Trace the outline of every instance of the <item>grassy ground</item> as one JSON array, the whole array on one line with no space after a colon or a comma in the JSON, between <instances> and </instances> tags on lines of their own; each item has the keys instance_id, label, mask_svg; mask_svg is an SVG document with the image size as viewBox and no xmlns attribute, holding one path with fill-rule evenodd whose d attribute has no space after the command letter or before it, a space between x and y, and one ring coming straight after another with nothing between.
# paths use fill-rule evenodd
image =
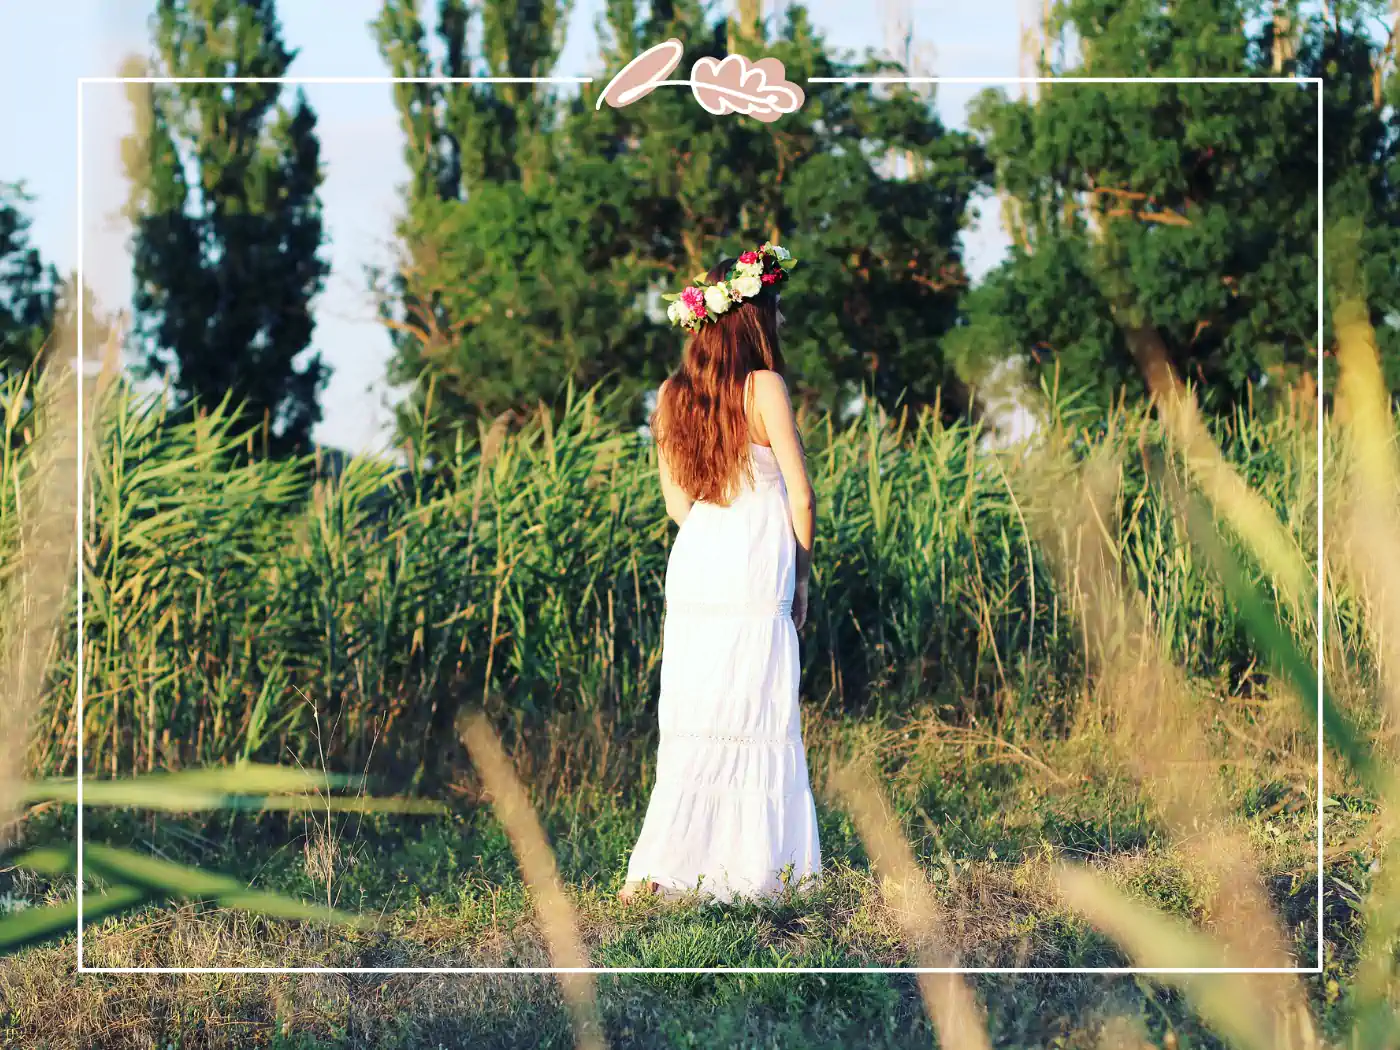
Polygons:
<instances>
[{"instance_id":1,"label":"grassy ground","mask_svg":"<svg viewBox=\"0 0 1400 1050\"><path fill-rule=\"evenodd\" d=\"M484 709L543 818L590 963L618 967L905 967L937 946L970 966L1116 966L1145 954L1080 900L1070 909L1058 866L1087 864L1105 901L1116 892L1220 937L1231 952L1271 922L1249 895L1256 880L1277 921L1280 952L1306 966L1316 960L1315 730L1299 716L1311 672L1310 573L1316 472L1311 431L1287 420L1226 425L1224 458L1177 463L1172 438L1143 416L1061 435L1074 454L1032 467L983 457L971 429L928 426L906 434L876 417L810 445L825 518L812 625L803 633L804 718L828 874L766 905L619 904L615 897L650 787L666 532L647 450L619 440L583 400L492 448L471 446L436 475L387 481L382 467L364 463L310 489L302 465L239 462L215 423L173 425L116 401L95 475L83 726L72 723L77 665L56 626L43 693L34 697L32 775L71 773L81 732L94 775L112 777L257 759L375 775L378 787L450 800L442 818L218 815L179 820L120 810L88 813L88 839L231 875L258 888L376 917L375 929L326 929L190 905L146 909L88 927L84 962L99 966L530 966L551 958L535 914L509 839L483 793L484 753L459 739L462 714ZM4 1047L578 1047L580 999L551 977L522 975L76 975L72 939L0 961ZM906 975L615 975L598 979L598 1005L610 1047L931 1046L946 1018L928 984ZM1181 996L1130 976L1020 974L976 978L994 1047L1216 1046ZM1346 779L1339 761L1327 782L1325 973L1306 982L1307 1004L1339 1048L1357 1002L1383 1001L1388 989L1356 976L1361 910L1383 842L1372 810L1387 785ZM1376 732L1380 653L1367 629L1371 598L1329 577L1329 687L1368 739ZM1257 555L1230 590L1188 537L1174 486L1200 474L1216 511ZM939 928L909 919L919 902L875 875L901 836L935 900ZM14 868L0 874L0 908L72 899L73 883ZM866 809L831 777L852 759L866 767L899 828L882 840ZM19 845L71 839L72 811L38 806L24 813ZM1241 1014L1265 998L1236 983ZM1276 1030L1237 1045L1275 1050ZM22 505L0 495L0 527ZM1176 942L1158 958L1201 958ZM872 864L860 844L885 841Z\"/></svg>"},{"instance_id":2,"label":"grassy ground","mask_svg":"<svg viewBox=\"0 0 1400 1050\"><path fill-rule=\"evenodd\" d=\"M929 714L876 725L808 713L809 736L828 877L770 904L723 908L700 900L620 905L614 898L646 801L584 784L568 797L538 798L594 966L907 967L913 956L845 814L826 803L821 784L829 754L865 750L881 755L889 797L949 919L948 938L961 963L976 966L1116 966L1125 958L1056 899L1051 865L1066 858L1090 863L1136 897L1209 928L1209 877L1163 838L1133 782L1115 769L1109 737L1088 724L1054 744L944 726ZM85 962L105 966L524 966L549 964L505 834L487 809L466 796L450 815L436 818L224 818L200 823L127 815L89 817L90 836L247 877L256 885L383 917L379 929L355 931L289 924L190 906L145 912L88 929ZM569 1021L552 978L526 975L75 975L72 939L0 963L9 1047L509 1047L574 1045ZM925 1047L935 1045L912 979L900 975L605 975L598 990L611 1047ZM1315 960L1314 799L1306 758L1288 758L1295 727L1266 700L1217 697L1217 755L1232 787L1233 820L1250 838L1259 871L1303 966ZM984 975L976 982L996 1047L1217 1046L1176 996L1130 975ZM1328 823L1328 973L1310 985L1323 1025L1346 1010L1336 991L1346 980L1357 929L1352 889L1367 882L1369 815L1361 804L1333 798ZM53 811L31 818L25 834L52 840L71 816ZM33 900L72 892L69 886L32 881L11 885L11 893ZM623 763L646 757L641 743Z\"/></svg>"}]
</instances>

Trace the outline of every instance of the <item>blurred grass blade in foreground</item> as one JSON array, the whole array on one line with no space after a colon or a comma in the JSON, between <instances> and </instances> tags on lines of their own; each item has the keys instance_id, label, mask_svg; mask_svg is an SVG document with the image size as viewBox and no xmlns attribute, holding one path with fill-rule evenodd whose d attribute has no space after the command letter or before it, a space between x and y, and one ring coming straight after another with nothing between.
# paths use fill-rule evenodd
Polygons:
<instances>
[{"instance_id":1,"label":"blurred grass blade in foreground","mask_svg":"<svg viewBox=\"0 0 1400 1050\"><path fill-rule=\"evenodd\" d=\"M72 307L63 313L31 372L10 395L5 414L5 483L13 490L1 522L13 538L15 558L0 557L6 578L0 594L0 758L0 828L9 829L19 803L16 787L25 774L25 753L47 684L50 663L62 637L77 542L76 476L85 465L79 462L77 389L71 371L57 363L72 360L78 355L76 316ZM102 355L102 372L96 385L102 389L117 373L118 330L114 328ZM20 408L30 401L22 451L16 454ZM47 368L42 383L37 377L40 364Z\"/></svg>"},{"instance_id":2,"label":"blurred grass blade in foreground","mask_svg":"<svg viewBox=\"0 0 1400 1050\"><path fill-rule=\"evenodd\" d=\"M239 880L118 848L88 843L84 848L85 875L97 876L109 887L94 898L84 895L84 924L146 903L178 900L203 901L272 918L328 922L357 927L373 926L371 919L269 893L251 890ZM70 934L76 921L76 901L58 905L24 910L0 919L0 947L21 946L49 937ZM50 876L77 875L77 851L72 848L41 848L19 856L15 865Z\"/></svg>"},{"instance_id":3,"label":"blurred grass blade in foreground","mask_svg":"<svg viewBox=\"0 0 1400 1050\"><path fill-rule=\"evenodd\" d=\"M425 799L330 795L331 789L362 786L363 778L318 773L286 767L250 763L224 767L152 774L117 780L83 779L84 805L137 808L177 813L224 809L278 811L390 812L412 814L443 813L443 804ZM77 783L69 777L30 782L22 786L22 799L28 803L51 801L77 803Z\"/></svg>"},{"instance_id":4,"label":"blurred grass blade in foreground","mask_svg":"<svg viewBox=\"0 0 1400 1050\"><path fill-rule=\"evenodd\" d=\"M1340 420L1345 456L1342 464L1339 567L1359 586L1380 671L1375 708L1392 724L1400 715L1400 585L1395 568L1400 564L1400 460L1393 409L1395 392L1386 388L1361 260L1362 223L1350 218L1335 223L1328 236L1328 264L1339 367L1335 415ZM1400 926L1400 835L1395 823L1400 813L1400 768L1396 767L1393 745L1376 745L1371 766L1361 771L1378 798L1378 860L1364 908L1365 937L1354 977L1354 1046L1400 1046L1400 1021L1395 1006L1400 997L1395 948Z\"/></svg>"},{"instance_id":5,"label":"blurred grass blade in foreground","mask_svg":"<svg viewBox=\"0 0 1400 1050\"><path fill-rule=\"evenodd\" d=\"M1285 937L1260 882L1252 847L1233 824L1219 776L1200 773L1219 766L1204 732L1208 721L1182 670L1170 661L1138 591L1123 578L1118 517L1122 465L1112 451L1094 450L1082 466L1065 441L1049 444L1022 475L1033 529L1077 615L1093 677L1092 699L1108 727L1118 761L1129 771L1183 855L1212 875L1208 910L1217 917L1219 936L1232 966L1286 967L1294 964Z\"/></svg>"},{"instance_id":6,"label":"blurred grass blade in foreground","mask_svg":"<svg viewBox=\"0 0 1400 1050\"><path fill-rule=\"evenodd\" d=\"M1118 943L1138 966L1156 969L1175 968L1207 969L1229 965L1221 946L1211 938L1150 907L1131 900L1107 880L1086 869L1066 866L1057 873L1058 888L1069 906ZM1284 975L1248 974L1161 975L1158 979L1178 987L1188 996L1204 1020L1235 1045L1252 1050L1303 1049L1317 1045L1302 997L1269 1006L1273 997L1265 986L1292 980Z\"/></svg>"},{"instance_id":7,"label":"blurred grass blade in foreground","mask_svg":"<svg viewBox=\"0 0 1400 1050\"><path fill-rule=\"evenodd\" d=\"M1325 741L1340 753L1371 788L1383 788L1388 774L1376 763L1362 730L1353 718L1338 705L1325 688L1319 693L1315 660L1304 653L1280 618L1275 605L1260 588L1250 582L1240 561L1230 551L1198 498L1184 496L1191 542L1215 570L1257 649L1299 700L1301 712L1315 725L1321 703Z\"/></svg>"},{"instance_id":8,"label":"blurred grass blade in foreground","mask_svg":"<svg viewBox=\"0 0 1400 1050\"><path fill-rule=\"evenodd\" d=\"M876 787L852 765L842 765L831 772L831 786L843 807L851 814L874 871L881 877L885 897L914 949L916 965L929 968L956 966L943 946L942 917L924 873L915 860L906 839L887 814L889 810ZM982 1012L963 975L952 973L921 973L916 976L925 1006L942 1050L990 1050Z\"/></svg>"},{"instance_id":9,"label":"blurred grass blade in foreground","mask_svg":"<svg viewBox=\"0 0 1400 1050\"><path fill-rule=\"evenodd\" d=\"M0 955L11 954L25 948L71 934L77 926L77 901L23 909L0 918ZM150 900L150 893L145 889L133 886L118 886L101 893L84 895L85 922L89 923L133 910Z\"/></svg>"},{"instance_id":10,"label":"blurred grass blade in foreground","mask_svg":"<svg viewBox=\"0 0 1400 1050\"><path fill-rule=\"evenodd\" d=\"M529 891L554 967L588 967L589 963L579 932L578 920L559 875L556 859L536 813L497 736L485 716L477 712L466 719L462 736L500 823L505 828ZM590 973L560 973L559 983L573 1020L577 1050L605 1050L606 1046L597 1000L596 983Z\"/></svg>"},{"instance_id":11,"label":"blurred grass blade in foreground","mask_svg":"<svg viewBox=\"0 0 1400 1050\"><path fill-rule=\"evenodd\" d=\"M267 765L251 765L151 775L124 781L84 781L84 805L177 812L242 809L422 813L442 812L441 804L425 800L299 794L262 795L257 792L325 791L337 785L360 785L361 779ZM374 925L371 919L276 894L252 890L239 880L89 841L84 846L84 873L99 876L110 888L95 897L84 895L84 924L150 903L178 900L209 901L219 906L274 918L318 921L358 927ZM0 953L71 933L77 921L76 901L21 911L0 919ZM15 860L14 865L51 876L77 875L76 849L67 847L34 849ZM76 782L62 781L21 785L24 801L76 802Z\"/></svg>"}]
</instances>

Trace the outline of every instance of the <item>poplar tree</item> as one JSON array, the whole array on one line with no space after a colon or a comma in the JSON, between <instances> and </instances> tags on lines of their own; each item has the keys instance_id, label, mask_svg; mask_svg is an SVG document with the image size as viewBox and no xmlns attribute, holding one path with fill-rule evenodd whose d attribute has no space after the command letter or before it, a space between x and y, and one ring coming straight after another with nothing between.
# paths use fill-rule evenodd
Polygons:
<instances>
[{"instance_id":1,"label":"poplar tree","mask_svg":"<svg viewBox=\"0 0 1400 1050\"><path fill-rule=\"evenodd\" d=\"M169 378L181 403L209 406L228 397L242 409L245 424L264 430L255 447L277 454L306 448L321 413L316 399L329 374L319 355L309 350L314 326L311 306L327 275L319 191L322 179L315 114L300 90L286 100L282 85L265 83L198 83L133 87L139 132L127 143L126 163L133 187L130 210L134 226L134 341L146 374ZM151 73L184 77L282 77L296 56L283 42L273 0L159 0L152 22L154 52Z\"/></svg>"}]
</instances>

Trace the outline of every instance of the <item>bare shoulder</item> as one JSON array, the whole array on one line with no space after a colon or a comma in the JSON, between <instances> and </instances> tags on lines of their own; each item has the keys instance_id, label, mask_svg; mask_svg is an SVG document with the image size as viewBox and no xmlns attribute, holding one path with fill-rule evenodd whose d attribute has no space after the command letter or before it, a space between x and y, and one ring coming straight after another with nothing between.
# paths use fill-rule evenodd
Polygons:
<instances>
[{"instance_id":1,"label":"bare shoulder","mask_svg":"<svg viewBox=\"0 0 1400 1050\"><path fill-rule=\"evenodd\" d=\"M770 370L758 370L752 373L754 396L760 407L770 406L777 407L787 403L789 398L786 384L781 374Z\"/></svg>"},{"instance_id":2,"label":"bare shoulder","mask_svg":"<svg viewBox=\"0 0 1400 1050\"><path fill-rule=\"evenodd\" d=\"M792 409L787 386L781 374L770 370L760 370L753 373L753 408L766 435L772 427L782 427L790 425Z\"/></svg>"}]
</instances>

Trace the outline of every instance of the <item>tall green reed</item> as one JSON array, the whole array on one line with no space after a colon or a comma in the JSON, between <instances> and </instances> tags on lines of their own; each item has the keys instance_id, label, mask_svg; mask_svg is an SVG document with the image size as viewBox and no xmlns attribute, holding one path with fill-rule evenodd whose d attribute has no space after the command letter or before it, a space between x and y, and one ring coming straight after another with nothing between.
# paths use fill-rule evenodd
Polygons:
<instances>
[{"instance_id":1,"label":"tall green reed","mask_svg":"<svg viewBox=\"0 0 1400 1050\"><path fill-rule=\"evenodd\" d=\"M452 454L435 463L319 457L273 463L248 458L225 405L186 420L118 385L102 405L104 428L89 500L85 742L98 767L110 773L245 759L332 757L338 768L376 768L421 782L442 775L461 755L453 726L464 707L485 704L508 725L554 725L540 761L604 775L619 738L645 726L659 665L662 588L669 537L648 442L612 427L602 394L570 391L557 412L539 411L512 432L463 434ZM832 709L872 712L935 699L950 707L950 717L1004 720L1031 717L1050 695L1070 704L1092 672L1067 597L1032 535L1008 475L1008 456L985 453L978 428L923 419L888 419L872 409L852 427L817 420L806 433L824 524L814 568L813 627L803 635L806 693ZM1185 542L1182 521L1150 477L1152 458L1168 439L1150 414L1119 409L1105 421L1066 401L1053 407L1054 428L1080 459L1107 447L1121 453L1119 565L1126 581L1143 592L1147 619L1192 673L1230 677L1247 673L1254 653L1224 590ZM1308 559L1314 557L1309 449L1297 420L1240 415L1215 427L1223 454ZM46 773L72 772L76 738L64 703L75 669L71 658L56 666L33 765ZM1281 593L1289 585L1265 565L1251 579ZM1310 620L1295 609L1286 622L1299 638L1311 633Z\"/></svg>"},{"instance_id":2,"label":"tall green reed","mask_svg":"<svg viewBox=\"0 0 1400 1050\"><path fill-rule=\"evenodd\" d=\"M162 541L179 549L193 526L139 488L171 474L169 463L114 461L122 476L104 490L107 496L127 482L139 492L134 500L109 504L108 550L95 552L83 542L91 533L77 528L77 491L91 468L78 437L81 424L91 440L115 371L117 335L107 341L98 377L74 376L53 362L74 353L78 335L66 317L48 346L42 383L31 373L7 379L2 492L0 503L0 672L6 686L0 700L0 826L8 847L30 838L22 829L33 805L61 804L185 813L218 810L280 810L432 812L432 803L333 794L355 783L344 777L244 762L227 767L121 779L89 779L81 788L73 779L27 777L25 748L35 736L47 752L76 741L79 728L53 736L53 729L74 716L76 680L62 673L64 648L77 640L70 624L63 629L77 559L123 561L124 550L148 551ZM79 925L145 905L174 900L211 901L220 906L273 916L359 924L360 917L253 890L238 880L90 840L33 844L7 860L7 870L24 869L54 878L76 880L72 900L28 909L0 918L0 955L71 932ZM123 608L145 602L163 580L158 570L154 578L123 578L114 595L103 591L98 621L108 645L93 647L99 656L125 641ZM115 430L119 445L134 432L119 414ZM80 384L97 413L81 414ZM47 703L49 734L38 717ZM192 433L198 445L203 420Z\"/></svg>"}]
</instances>

